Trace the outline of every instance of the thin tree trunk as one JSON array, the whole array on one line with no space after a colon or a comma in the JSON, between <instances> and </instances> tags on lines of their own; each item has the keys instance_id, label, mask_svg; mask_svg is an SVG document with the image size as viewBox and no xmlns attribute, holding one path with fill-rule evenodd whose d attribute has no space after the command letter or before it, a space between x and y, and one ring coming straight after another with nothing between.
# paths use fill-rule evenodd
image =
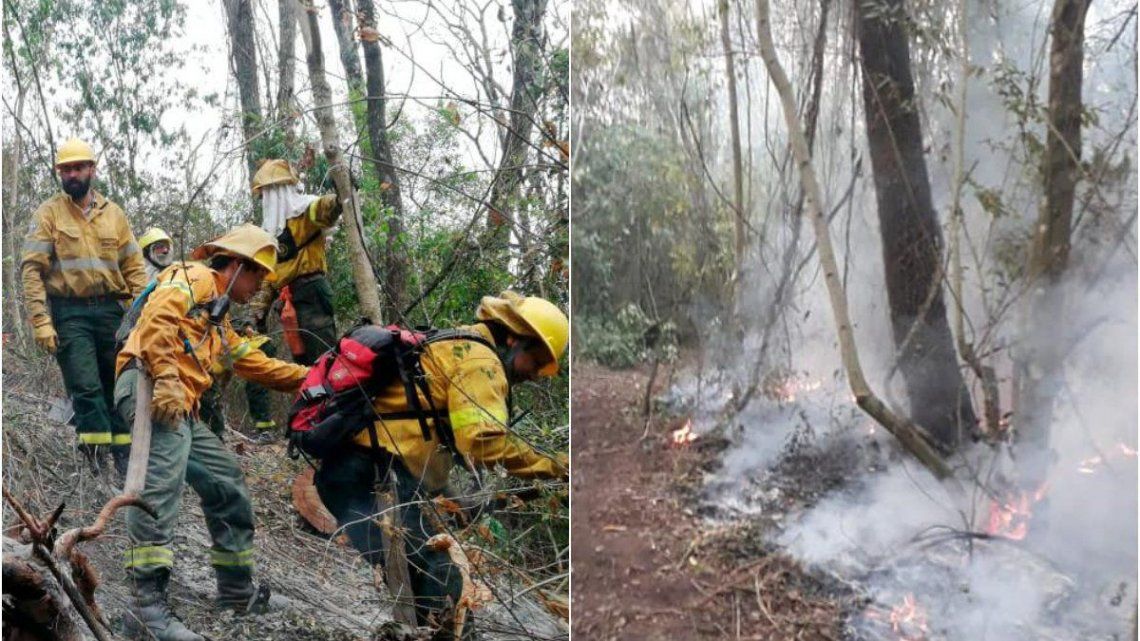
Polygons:
<instances>
[{"instance_id":1,"label":"thin tree trunk","mask_svg":"<svg viewBox=\"0 0 1140 641\"><path fill-rule=\"evenodd\" d=\"M491 207L487 217L487 240L484 244L491 252L504 252L510 240L509 212L519 206L519 188L523 181L540 90L537 80L542 62L543 19L548 0L512 0L514 19L511 38L514 66L508 130L504 139L503 152L490 194Z\"/></svg>"},{"instance_id":2,"label":"thin tree trunk","mask_svg":"<svg viewBox=\"0 0 1140 641\"><path fill-rule=\"evenodd\" d=\"M280 121L285 133L286 142L291 146L294 140L295 80L295 48L297 32L297 23L296 0L279 0L279 32L277 109L276 116Z\"/></svg>"},{"instance_id":3,"label":"thin tree trunk","mask_svg":"<svg viewBox=\"0 0 1140 641\"><path fill-rule=\"evenodd\" d=\"M1058 330L1064 327L1065 301L1060 282L1068 263L1071 241L1072 214L1081 153L1081 128L1084 24L1090 0L1055 0L1052 14L1048 124L1049 128L1042 168L1044 194L1029 256L1027 276L1030 288L1023 323L1024 347L1019 366L1021 370L1018 408L1022 409L1018 422L1020 440L1033 450L1027 475L1031 481L1042 481L1048 465L1047 458L1039 454L1049 447L1053 401L1060 389L1064 355L1060 347L1069 341L1059 340Z\"/></svg>"},{"instance_id":4,"label":"thin tree trunk","mask_svg":"<svg viewBox=\"0 0 1140 641\"><path fill-rule=\"evenodd\" d=\"M857 32L862 56L865 116L877 198L889 307L899 367L906 384L912 418L948 448L956 448L965 431L973 429L976 421L969 393L960 371L941 293L943 243L938 218L933 206L923 147L923 139L911 69L903 0L879 0L875 6L868 6L864 0L854 0Z\"/></svg>"},{"instance_id":5,"label":"thin tree trunk","mask_svg":"<svg viewBox=\"0 0 1140 641\"><path fill-rule=\"evenodd\" d=\"M4 262L4 286L8 294L4 297L8 310L8 327L15 332L18 342L22 344L27 337L18 294L21 290L17 275L20 269L17 239L21 236L15 229L14 217L18 208L19 171L22 148L23 134L17 126L10 145L4 149L2 172L4 179L3 234L4 252L11 260ZM22 119L25 91L21 88L16 97L16 120Z\"/></svg>"},{"instance_id":6,"label":"thin tree trunk","mask_svg":"<svg viewBox=\"0 0 1140 641\"><path fill-rule=\"evenodd\" d=\"M934 474L940 478L949 476L950 470L927 441L918 427L893 413L871 390L862 371L848 310L848 306L827 224L821 209L822 196L802 127L797 115L793 88L777 57L770 30L768 0L757 0L758 37L762 58L780 98L791 143L799 171L805 200L805 211L813 228L839 340L842 360L852 392L859 406L893 435Z\"/></svg>"},{"instance_id":7,"label":"thin tree trunk","mask_svg":"<svg viewBox=\"0 0 1140 641\"><path fill-rule=\"evenodd\" d=\"M250 144L260 127L263 115L260 99L256 50L254 35L254 19L251 0L224 0L231 43L230 55L232 68L237 82L242 113L243 139L246 147L247 169L252 177L257 159Z\"/></svg>"},{"instance_id":8,"label":"thin tree trunk","mask_svg":"<svg viewBox=\"0 0 1140 641\"><path fill-rule=\"evenodd\" d=\"M800 187L789 221L792 226L791 237L782 255L780 276L771 303L767 307L761 330L761 342L748 386L742 394L736 394L736 411L741 411L750 401L759 387L761 371L768 361L767 354L771 345L774 328L784 309L795 273L796 260L802 228L804 197L803 189ZM820 19L813 45L813 55L808 80L811 94L806 107L805 137L809 155L814 156L814 140L816 135L824 72L823 66L829 11L832 0L820 0Z\"/></svg>"},{"instance_id":9,"label":"thin tree trunk","mask_svg":"<svg viewBox=\"0 0 1140 641\"><path fill-rule=\"evenodd\" d=\"M350 99L358 99L363 96L365 84L361 68L360 59L356 49L356 41L354 37L354 17L350 7L350 0L327 0L335 33L338 40L340 59L344 68L348 87Z\"/></svg>"},{"instance_id":10,"label":"thin tree trunk","mask_svg":"<svg viewBox=\"0 0 1140 641\"><path fill-rule=\"evenodd\" d=\"M332 93L325 72L323 54L317 17L318 11L309 4L305 4L301 16L301 31L308 51L307 63L315 106L315 114L320 132L325 155L330 164L330 174L333 180L338 198L344 209L345 226L354 284L362 313L376 322L383 320L377 284L371 266L362 234L362 222L348 170L340 146L332 104Z\"/></svg>"},{"instance_id":11,"label":"thin tree trunk","mask_svg":"<svg viewBox=\"0 0 1140 641\"><path fill-rule=\"evenodd\" d=\"M734 195L733 208L734 206L735 258L732 303L735 317L740 311L737 307L739 303L739 296L742 285L745 263L744 188L742 154L738 110L738 100L734 58L729 28L729 7L728 0L719 0L718 9L721 26L721 39L725 60L733 161Z\"/></svg>"},{"instance_id":12,"label":"thin tree trunk","mask_svg":"<svg viewBox=\"0 0 1140 641\"><path fill-rule=\"evenodd\" d=\"M371 37L362 37L367 85L367 126L373 167L376 174L387 227L384 256L384 291L387 304L394 319L401 313L407 301L406 284L408 267L401 237L404 232L404 213L401 196L400 182L388 137L384 75L382 53L378 39ZM377 25L373 0L358 0L362 31L375 30Z\"/></svg>"}]
</instances>

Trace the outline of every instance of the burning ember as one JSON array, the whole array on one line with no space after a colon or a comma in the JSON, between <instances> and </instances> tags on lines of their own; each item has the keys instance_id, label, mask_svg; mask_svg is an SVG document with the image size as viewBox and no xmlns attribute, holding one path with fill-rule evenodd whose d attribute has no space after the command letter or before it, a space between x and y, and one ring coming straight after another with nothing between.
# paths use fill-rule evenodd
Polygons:
<instances>
[{"instance_id":1,"label":"burning ember","mask_svg":"<svg viewBox=\"0 0 1140 641\"><path fill-rule=\"evenodd\" d=\"M928 626L926 610L918 604L913 594L908 594L904 599L902 604L893 608L890 613L889 620L893 631L900 635L898 641L921 641L925 639L928 631Z\"/></svg>"},{"instance_id":2,"label":"burning ember","mask_svg":"<svg viewBox=\"0 0 1140 641\"><path fill-rule=\"evenodd\" d=\"M1096 469L1099 468L1103 461L1102 456L1094 456L1089 458L1082 460L1078 468L1078 472L1085 474L1091 474L1095 473Z\"/></svg>"},{"instance_id":3,"label":"burning ember","mask_svg":"<svg viewBox=\"0 0 1140 641\"><path fill-rule=\"evenodd\" d=\"M682 427L672 432L671 439L674 446L682 447L696 440L697 436L692 430L692 426L691 419L687 419Z\"/></svg>"},{"instance_id":4,"label":"burning ember","mask_svg":"<svg viewBox=\"0 0 1140 641\"><path fill-rule=\"evenodd\" d=\"M1124 456L1130 458L1137 458L1137 450L1131 447L1124 443L1118 443L1118 447Z\"/></svg>"},{"instance_id":5,"label":"burning ember","mask_svg":"<svg viewBox=\"0 0 1140 641\"><path fill-rule=\"evenodd\" d=\"M893 633L897 635L896 641L926 641L929 630L926 609L918 603L913 594L909 594L904 597L902 604L892 607L888 614L884 608L869 609L867 615L869 619L889 624Z\"/></svg>"},{"instance_id":6,"label":"burning ember","mask_svg":"<svg viewBox=\"0 0 1140 641\"><path fill-rule=\"evenodd\" d=\"M1043 499L1046 494L1047 485L1042 485L1039 489L1033 492L1023 491L1010 493L1004 500L992 500L989 507L989 518L986 533L993 536L998 536L1019 541L1024 539L1028 533L1029 520L1032 516L1032 506Z\"/></svg>"},{"instance_id":7,"label":"burning ember","mask_svg":"<svg viewBox=\"0 0 1140 641\"><path fill-rule=\"evenodd\" d=\"M1115 459L1137 458L1137 450L1122 442L1118 442L1117 449L1120 453L1118 457L1113 450L1103 455L1095 455L1082 460L1077 469L1078 473L1089 475L1094 474L1110 460Z\"/></svg>"}]
</instances>

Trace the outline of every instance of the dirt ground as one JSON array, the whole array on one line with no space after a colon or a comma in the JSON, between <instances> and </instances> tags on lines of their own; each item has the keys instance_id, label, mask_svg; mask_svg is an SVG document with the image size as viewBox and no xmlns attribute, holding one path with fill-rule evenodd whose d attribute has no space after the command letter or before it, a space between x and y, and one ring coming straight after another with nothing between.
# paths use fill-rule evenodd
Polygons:
<instances>
[{"instance_id":1,"label":"dirt ground","mask_svg":"<svg viewBox=\"0 0 1140 641\"><path fill-rule=\"evenodd\" d=\"M684 424L685 416L655 416L648 437L642 442L644 420L641 409L649 368L613 371L592 364L576 364L573 373L572 512L573 638L597 640L618 639L718 639L842 639L842 604L786 557L770 551L761 533L746 525L710 527L697 516L695 494L704 470L714 465L725 441L712 437L699 439L684 448L671 445L670 433Z\"/></svg>"}]
</instances>

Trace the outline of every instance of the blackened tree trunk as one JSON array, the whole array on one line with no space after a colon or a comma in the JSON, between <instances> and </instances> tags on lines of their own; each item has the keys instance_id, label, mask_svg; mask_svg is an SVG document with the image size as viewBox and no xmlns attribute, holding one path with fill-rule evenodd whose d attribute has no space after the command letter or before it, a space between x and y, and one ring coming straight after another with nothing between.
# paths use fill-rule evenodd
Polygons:
<instances>
[{"instance_id":1,"label":"blackened tree trunk","mask_svg":"<svg viewBox=\"0 0 1140 641\"><path fill-rule=\"evenodd\" d=\"M543 33L542 23L548 0L512 0L514 19L511 38L514 62L508 131L504 137L503 152L490 194L490 207L487 218L487 238L484 246L491 251L504 253L509 241L511 211L519 206L519 191L525 175L525 165L531 146L530 137L532 132L541 90L538 84L538 77L542 63Z\"/></svg>"},{"instance_id":2,"label":"blackened tree trunk","mask_svg":"<svg viewBox=\"0 0 1140 641\"><path fill-rule=\"evenodd\" d=\"M402 312L407 301L406 285L407 271L406 254L400 240L404 228L403 221L404 217L399 180L388 137L384 75L382 54L378 38L368 35L362 37L367 87L367 126L372 165L377 176L387 229L385 245L383 289L387 304L391 310L390 318L397 319ZM358 0L362 34L374 34L376 29L376 18L373 0Z\"/></svg>"},{"instance_id":3,"label":"blackened tree trunk","mask_svg":"<svg viewBox=\"0 0 1140 641\"><path fill-rule=\"evenodd\" d=\"M242 127L244 140L246 147L247 167L252 177L257 159L250 145L261 124L262 110L260 99L253 14L251 0L224 0L231 43L230 54L232 68L237 82L242 113Z\"/></svg>"},{"instance_id":4,"label":"blackened tree trunk","mask_svg":"<svg viewBox=\"0 0 1140 641\"><path fill-rule=\"evenodd\" d=\"M853 0L863 68L862 78L866 125L876 191L892 328L897 350L898 367L905 380L912 418L948 449L956 447L965 431L973 428L975 417L968 390L961 375L941 293L943 243L938 218L933 206L923 147L923 138L911 72L906 16L902 0Z\"/></svg>"},{"instance_id":5,"label":"blackened tree trunk","mask_svg":"<svg viewBox=\"0 0 1140 641\"><path fill-rule=\"evenodd\" d=\"M1020 440L1038 454L1048 448L1053 401L1060 389L1064 350L1071 342L1058 337L1064 336L1065 299L1059 285L1068 263L1071 244L1072 216L1081 152L1081 130L1084 24L1090 0L1055 0L1052 15L1047 139L1042 166L1044 197L1035 228L1028 264L1029 294L1024 320L1023 345L1019 359L1019 417L1017 421ZM1027 476L1031 482L1043 481L1048 457L1030 454Z\"/></svg>"},{"instance_id":6,"label":"blackened tree trunk","mask_svg":"<svg viewBox=\"0 0 1140 641\"><path fill-rule=\"evenodd\" d=\"M294 134L293 114L295 107L295 49L297 29L296 0L279 0L279 38L278 61L278 85L276 115L284 129L287 143L292 145Z\"/></svg>"}]
</instances>

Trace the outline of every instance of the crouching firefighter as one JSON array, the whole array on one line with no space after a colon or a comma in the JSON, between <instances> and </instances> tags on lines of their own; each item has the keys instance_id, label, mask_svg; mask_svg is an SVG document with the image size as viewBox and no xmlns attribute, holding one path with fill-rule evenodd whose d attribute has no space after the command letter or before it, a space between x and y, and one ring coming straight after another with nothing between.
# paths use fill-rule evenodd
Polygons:
<instances>
[{"instance_id":1,"label":"crouching firefighter","mask_svg":"<svg viewBox=\"0 0 1140 641\"><path fill-rule=\"evenodd\" d=\"M258 349L243 349L244 339L235 333L227 316L230 302L247 303L265 277L272 277L276 261L275 240L255 225L242 225L196 249L190 256L203 262L179 263L163 271L156 286L148 293L117 361L115 407L129 425L134 421L137 379L144 371L153 381L150 452L142 498L157 512L157 519L132 509L126 519L130 546L124 558L132 590L124 627L136 637L166 641L203 641L172 615L166 595L174 560L171 544L185 482L200 496L212 544L210 556L217 580L219 605L243 612L262 612L286 606L288 601L253 583L254 549L254 523L249 494L236 458L198 417L199 396L212 384L211 367L224 358L238 375L280 391L295 391L307 373L306 367L270 358Z\"/></svg>"},{"instance_id":2,"label":"crouching firefighter","mask_svg":"<svg viewBox=\"0 0 1140 641\"><path fill-rule=\"evenodd\" d=\"M473 326L419 333L391 326L364 325L353 330L315 364L303 386L290 418L291 446L322 460L314 482L321 498L355 546L374 567L383 564L387 553L385 531L371 516L377 514L377 492L389 496L398 508L395 527L404 537L407 572L417 625L438 627L434 639L457 639L455 609L462 593L462 574L445 551L436 551L425 545L443 523L431 500L444 492L452 465L459 464L470 469L500 465L514 476L525 478L568 478L566 456L541 454L508 429L510 386L519 382L556 375L570 332L567 318L552 302L505 291L501 297L484 297ZM458 638L476 638L470 615ZM404 571L385 563L385 573Z\"/></svg>"}]
</instances>

